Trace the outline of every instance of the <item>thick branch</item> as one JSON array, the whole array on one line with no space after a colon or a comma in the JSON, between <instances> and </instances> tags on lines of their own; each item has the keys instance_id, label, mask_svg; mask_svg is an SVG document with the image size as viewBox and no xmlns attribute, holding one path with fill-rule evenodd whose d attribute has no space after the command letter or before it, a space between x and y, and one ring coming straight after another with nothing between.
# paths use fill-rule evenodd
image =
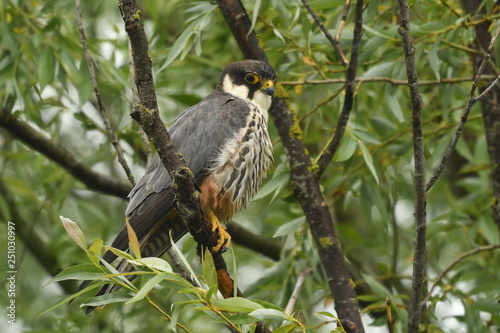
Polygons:
<instances>
[{"instance_id":1,"label":"thick branch","mask_svg":"<svg viewBox=\"0 0 500 333\"><path fill-rule=\"evenodd\" d=\"M277 96L274 100L270 113L275 123L287 154L290 161L294 184L295 195L302 206L318 248L319 255L328 277L329 286L335 301L335 308L344 328L349 332L364 332L354 291L350 282L350 278L339 241L335 233L329 209L323 197L318 180L312 170L312 163L306 152L305 145L301 137L302 133L296 116L290 108L287 100L286 92L278 87ZM260 54L259 60L268 61L258 45L257 39L254 32L249 33L250 21L240 1L236 0L218 0L217 2L234 36L238 42L245 57L250 58Z\"/></svg>"},{"instance_id":2,"label":"thick branch","mask_svg":"<svg viewBox=\"0 0 500 333\"><path fill-rule=\"evenodd\" d=\"M121 183L93 171L79 161L68 151L62 147L55 144L30 126L13 115L6 108L0 108L0 127L2 127L31 148L41 153L56 163L77 179L83 182L89 189L123 198L126 198L131 189L131 185Z\"/></svg>"},{"instance_id":3,"label":"thick branch","mask_svg":"<svg viewBox=\"0 0 500 333\"><path fill-rule=\"evenodd\" d=\"M481 110L483 118L490 162L494 202L492 207L493 211L493 218L499 231L500 229L500 87L497 80L497 85L490 85L490 91L481 101ZM478 49L488 50L490 42L497 37L491 38L489 30L492 22L488 20L475 26L476 36L475 44ZM477 15L481 16L486 14L486 6L480 7L480 2L468 0L463 0L463 4L466 12L470 15ZM498 63L498 59L494 59L492 54L492 61L484 65L484 75L494 75L498 76L497 67L493 64ZM475 71L479 73L481 68L481 58L474 55ZM485 86L480 86L479 91L481 96L489 88Z\"/></svg>"},{"instance_id":4,"label":"thick branch","mask_svg":"<svg viewBox=\"0 0 500 333\"><path fill-rule=\"evenodd\" d=\"M227 229L231 236L232 242L239 244L247 248L263 255L275 261L279 261L282 248L279 244L271 239L256 234L235 223L227 223Z\"/></svg>"},{"instance_id":5,"label":"thick branch","mask_svg":"<svg viewBox=\"0 0 500 333\"><path fill-rule=\"evenodd\" d=\"M398 31L402 37L404 54L405 54L407 76L411 100L411 117L413 133L414 162L415 166L415 184L416 200L415 204L416 238L414 245L413 274L409 311L408 316L408 333L417 333L420 319L420 302L422 295L425 275L426 257L426 190L425 185L424 152L421 117L422 98L418 86L418 79L415 60L415 50L412 44L412 40L410 32L410 16L408 4L407 0L399 0L399 5L401 24Z\"/></svg>"},{"instance_id":6,"label":"thick branch","mask_svg":"<svg viewBox=\"0 0 500 333\"><path fill-rule=\"evenodd\" d=\"M212 229L212 225L208 220L205 212L201 207L198 188L182 154L177 151L159 115L150 59L148 53L148 40L141 19L141 14L134 0L120 1L119 5L125 25L125 29L129 37L132 54L137 91L138 103L131 115L141 126L153 143L165 167L172 178L172 185L176 198L176 209L198 244L199 255L203 254L202 247L212 249L217 245L219 234ZM224 297L230 297L234 288L234 284L227 271L225 262L220 252L212 253L217 271L219 283L219 289ZM261 332L268 332L267 328L262 323L258 324Z\"/></svg>"},{"instance_id":7,"label":"thick branch","mask_svg":"<svg viewBox=\"0 0 500 333\"><path fill-rule=\"evenodd\" d=\"M125 25L125 29L129 37L132 53L138 97L138 103L131 114L132 118L139 123L153 143L165 167L172 178L177 201L176 208L196 240L208 248L212 248L217 244L218 236L216 232L212 232L212 227L201 206L199 199L199 192L191 173L182 154L178 152L171 139L164 124L160 119L153 79L151 63L148 53L148 42L141 19L141 14L135 1L119 1L119 5Z\"/></svg>"}]
</instances>

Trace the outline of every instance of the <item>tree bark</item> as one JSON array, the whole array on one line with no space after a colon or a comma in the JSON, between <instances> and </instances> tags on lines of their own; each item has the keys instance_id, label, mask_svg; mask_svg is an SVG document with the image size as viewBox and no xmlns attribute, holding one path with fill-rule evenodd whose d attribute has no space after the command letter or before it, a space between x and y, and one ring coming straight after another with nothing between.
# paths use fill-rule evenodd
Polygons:
<instances>
[{"instance_id":1,"label":"tree bark","mask_svg":"<svg viewBox=\"0 0 500 333\"><path fill-rule=\"evenodd\" d=\"M296 115L289 105L287 95L283 88L278 86L276 95L270 110L270 114L275 124L290 162L294 184L294 192L303 209L318 249L318 253L328 277L328 282L332 295L335 300L335 308L342 325L347 332L365 332L361 319L357 299L350 278L340 243L336 235L331 215L320 188L320 184L306 150L301 131ZM268 61L263 50L259 46L255 33L250 31L250 21L244 8L239 0L216 0L233 35L236 39L245 58Z\"/></svg>"},{"instance_id":2,"label":"tree bark","mask_svg":"<svg viewBox=\"0 0 500 333\"><path fill-rule=\"evenodd\" d=\"M481 110L483 118L490 162L494 202L492 207L494 220L500 232L500 86L496 84L481 101ZM492 37L489 31L492 21L488 20L484 22L474 26L476 33L475 45L478 49L487 50ZM463 6L467 13L473 16L482 16L487 14L485 5L478 11L481 2L473 0L463 0ZM496 59L492 55L491 62L486 63L483 74L487 75L492 74L496 76L498 75L497 71L495 67ZM472 55L476 72L483 58L483 55ZM478 87L481 94L488 85ZM499 5L497 4L497 10Z\"/></svg>"}]
</instances>

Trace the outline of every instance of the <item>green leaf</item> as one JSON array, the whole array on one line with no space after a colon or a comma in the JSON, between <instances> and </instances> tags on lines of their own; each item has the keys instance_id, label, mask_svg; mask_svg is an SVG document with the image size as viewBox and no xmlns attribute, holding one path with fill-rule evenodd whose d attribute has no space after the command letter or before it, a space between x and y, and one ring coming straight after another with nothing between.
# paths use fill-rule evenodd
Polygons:
<instances>
[{"instance_id":1,"label":"green leaf","mask_svg":"<svg viewBox=\"0 0 500 333\"><path fill-rule=\"evenodd\" d=\"M292 321L294 320L290 316L283 312L275 309L258 309L253 311L252 311L249 315L260 320L268 320L279 319Z\"/></svg>"},{"instance_id":2,"label":"green leaf","mask_svg":"<svg viewBox=\"0 0 500 333\"><path fill-rule=\"evenodd\" d=\"M367 147L361 142L363 141L358 141L358 144L361 150L364 159L376 182L379 184L379 180L373 161L372 157Z\"/></svg>"},{"instance_id":3,"label":"green leaf","mask_svg":"<svg viewBox=\"0 0 500 333\"><path fill-rule=\"evenodd\" d=\"M99 296L90 298L80 305L81 307L88 306L101 306L113 303L116 303L125 302L131 299L132 296L127 294L119 293L110 293Z\"/></svg>"},{"instance_id":4,"label":"green leaf","mask_svg":"<svg viewBox=\"0 0 500 333\"><path fill-rule=\"evenodd\" d=\"M72 266L67 268L62 271L45 283L44 287L49 284L61 281L70 280L92 280L97 279L103 276L103 273L93 264L79 264L81 265Z\"/></svg>"},{"instance_id":5,"label":"green leaf","mask_svg":"<svg viewBox=\"0 0 500 333\"><path fill-rule=\"evenodd\" d=\"M166 61L164 63L160 68L159 71L160 72L171 64L183 50L187 48L190 39L194 34L195 27L199 23L196 21L194 21L185 29L177 39L170 50L169 54Z\"/></svg>"},{"instance_id":6,"label":"green leaf","mask_svg":"<svg viewBox=\"0 0 500 333\"><path fill-rule=\"evenodd\" d=\"M347 160L351 158L354 153L356 149L356 140L348 133L347 132L343 139L336 155L335 156L334 160L338 162L342 162Z\"/></svg>"},{"instance_id":7,"label":"green leaf","mask_svg":"<svg viewBox=\"0 0 500 333\"><path fill-rule=\"evenodd\" d=\"M132 298L128 300L125 304L130 304L138 301L143 299L151 290L163 280L168 278L169 277L169 273L161 273L156 275L144 284L140 290Z\"/></svg>"},{"instance_id":8,"label":"green leaf","mask_svg":"<svg viewBox=\"0 0 500 333\"><path fill-rule=\"evenodd\" d=\"M266 196L275 191L278 192L282 189L289 183L290 179L290 173L279 173L278 175L274 177L261 188L254 197L253 200L257 200L262 198Z\"/></svg>"},{"instance_id":9,"label":"green leaf","mask_svg":"<svg viewBox=\"0 0 500 333\"><path fill-rule=\"evenodd\" d=\"M92 284L80 291L64 299L60 302L48 309L42 312L36 317L37 319L46 313L51 311L61 306L62 305L66 304L77 297L88 292L89 291L99 288L106 284L106 282L102 282L104 283L100 283Z\"/></svg>"},{"instance_id":10,"label":"green leaf","mask_svg":"<svg viewBox=\"0 0 500 333\"><path fill-rule=\"evenodd\" d=\"M144 264L147 267L163 272L173 273L173 270L170 264L166 261L160 258L156 257L145 257L147 258L143 258L137 262Z\"/></svg>"},{"instance_id":11,"label":"green leaf","mask_svg":"<svg viewBox=\"0 0 500 333\"><path fill-rule=\"evenodd\" d=\"M296 328L300 326L299 325L295 323L289 323L291 324L284 325L280 327L273 330L273 333L286 333L290 332Z\"/></svg>"},{"instance_id":12,"label":"green leaf","mask_svg":"<svg viewBox=\"0 0 500 333\"><path fill-rule=\"evenodd\" d=\"M259 9L261 4L261 0L256 0L254 4L254 5L251 22L251 26L248 32L247 37L253 31L256 23L257 17L258 19Z\"/></svg>"},{"instance_id":13,"label":"green leaf","mask_svg":"<svg viewBox=\"0 0 500 333\"><path fill-rule=\"evenodd\" d=\"M129 260L135 260L133 256L132 256L128 253L112 247L110 246L104 246L105 249L110 251L116 255L120 258L126 259Z\"/></svg>"},{"instance_id":14,"label":"green leaf","mask_svg":"<svg viewBox=\"0 0 500 333\"><path fill-rule=\"evenodd\" d=\"M99 259L101 256L101 254L103 246L103 241L100 239L92 239L92 244L89 248L90 253L87 254L89 254L88 256L95 266L99 265Z\"/></svg>"},{"instance_id":15,"label":"green leaf","mask_svg":"<svg viewBox=\"0 0 500 333\"><path fill-rule=\"evenodd\" d=\"M81 62L79 70L77 74L78 76L76 88L77 88L80 106L84 105L90 98L90 96L93 92L93 88L88 67L84 60Z\"/></svg>"},{"instance_id":16,"label":"green leaf","mask_svg":"<svg viewBox=\"0 0 500 333\"><path fill-rule=\"evenodd\" d=\"M239 325L249 325L254 323L258 321L259 320L255 318L250 316L248 313L238 313L238 314L227 316L228 320L234 324Z\"/></svg>"},{"instance_id":17,"label":"green leaf","mask_svg":"<svg viewBox=\"0 0 500 333\"><path fill-rule=\"evenodd\" d=\"M239 297L233 297L231 298L215 300L212 300L212 304L220 308L221 310L231 312L237 312L248 313L258 309L265 309L261 305L257 303L247 299Z\"/></svg>"},{"instance_id":18,"label":"green leaf","mask_svg":"<svg viewBox=\"0 0 500 333\"><path fill-rule=\"evenodd\" d=\"M136 233L135 232L129 223L128 218L126 220L126 225L129 242L133 253L136 258L140 259L141 257L140 245L139 244Z\"/></svg>"},{"instance_id":19,"label":"green leaf","mask_svg":"<svg viewBox=\"0 0 500 333\"><path fill-rule=\"evenodd\" d=\"M170 233L169 235L170 241L172 245L171 249L173 250L186 269L187 269L191 276L192 281L196 282L196 286L201 286L201 284L196 275L184 256L175 243L172 238L172 234Z\"/></svg>"},{"instance_id":20,"label":"green leaf","mask_svg":"<svg viewBox=\"0 0 500 333\"><path fill-rule=\"evenodd\" d=\"M54 80L55 70L55 58L53 52L55 51L50 48L46 46L42 49L40 54L38 58L37 68L40 87L40 90L43 91L46 86Z\"/></svg>"},{"instance_id":21,"label":"green leaf","mask_svg":"<svg viewBox=\"0 0 500 333\"><path fill-rule=\"evenodd\" d=\"M203 275L207 284L209 288L211 288L218 285L217 273L212 255L208 249L205 249L205 251L202 260L202 265Z\"/></svg>"},{"instance_id":22,"label":"green leaf","mask_svg":"<svg viewBox=\"0 0 500 333\"><path fill-rule=\"evenodd\" d=\"M390 73L394 66L394 62L384 62L376 65L372 67L362 75L363 78L372 77L384 77L388 75Z\"/></svg>"},{"instance_id":23,"label":"green leaf","mask_svg":"<svg viewBox=\"0 0 500 333\"><path fill-rule=\"evenodd\" d=\"M441 37L439 37L433 44L429 52L428 57L429 62L431 69L432 69L437 80L440 80L440 70L439 72L440 66L440 60L438 56L439 46L441 41Z\"/></svg>"},{"instance_id":24,"label":"green leaf","mask_svg":"<svg viewBox=\"0 0 500 333\"><path fill-rule=\"evenodd\" d=\"M390 111L394 116L400 123L404 123L405 121L404 114L400 105L399 100L396 95L396 91L393 93L389 93L387 89L386 92L386 99Z\"/></svg>"},{"instance_id":25,"label":"green leaf","mask_svg":"<svg viewBox=\"0 0 500 333\"><path fill-rule=\"evenodd\" d=\"M288 235L294 232L300 228L301 227L302 227L306 220L304 216L298 218L284 224L279 227L276 231L273 236L273 238L275 238Z\"/></svg>"},{"instance_id":26,"label":"green leaf","mask_svg":"<svg viewBox=\"0 0 500 333\"><path fill-rule=\"evenodd\" d=\"M362 273L363 278L370 288L372 292L376 295L381 299L386 299L384 298L388 297L392 298L390 293L380 282L376 280L371 276Z\"/></svg>"},{"instance_id":27,"label":"green leaf","mask_svg":"<svg viewBox=\"0 0 500 333\"><path fill-rule=\"evenodd\" d=\"M320 311L322 312L318 312L318 314L326 316L333 319L338 320L338 318L336 316L329 312L325 311Z\"/></svg>"},{"instance_id":28,"label":"green leaf","mask_svg":"<svg viewBox=\"0 0 500 333\"><path fill-rule=\"evenodd\" d=\"M471 304L471 307L479 311L491 313L500 313L500 305L497 300L492 299L482 298Z\"/></svg>"},{"instance_id":29,"label":"green leaf","mask_svg":"<svg viewBox=\"0 0 500 333\"><path fill-rule=\"evenodd\" d=\"M87 244L86 239L83 233L77 224L73 221L71 219L60 216L60 219L66 231L79 247L85 250L87 250Z\"/></svg>"}]
</instances>

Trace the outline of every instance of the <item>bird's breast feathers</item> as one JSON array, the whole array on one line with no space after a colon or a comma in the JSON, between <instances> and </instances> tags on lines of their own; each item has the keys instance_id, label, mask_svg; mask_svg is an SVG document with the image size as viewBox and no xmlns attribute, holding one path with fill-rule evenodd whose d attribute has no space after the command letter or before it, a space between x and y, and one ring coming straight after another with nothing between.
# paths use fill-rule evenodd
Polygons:
<instances>
[{"instance_id":1,"label":"bird's breast feathers","mask_svg":"<svg viewBox=\"0 0 500 333\"><path fill-rule=\"evenodd\" d=\"M241 128L225 141L218 154L209 173L209 178L202 186L210 184L212 195L215 191L218 198L214 203L213 211L223 221L230 219L234 214L243 209L256 193L267 170L272 163L272 145L267 128L267 114L262 113L259 107L247 101L250 109L246 121L246 125ZM228 201L234 208L228 211ZM221 208L216 204L221 203Z\"/></svg>"}]
</instances>

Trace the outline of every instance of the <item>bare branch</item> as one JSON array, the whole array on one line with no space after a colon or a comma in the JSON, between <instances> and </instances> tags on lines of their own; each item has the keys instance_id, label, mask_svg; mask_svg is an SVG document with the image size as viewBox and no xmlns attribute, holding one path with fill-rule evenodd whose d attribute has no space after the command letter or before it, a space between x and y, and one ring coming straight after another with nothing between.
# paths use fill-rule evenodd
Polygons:
<instances>
[{"instance_id":1,"label":"bare branch","mask_svg":"<svg viewBox=\"0 0 500 333\"><path fill-rule=\"evenodd\" d=\"M320 177L330 162L337 150L343 137L352 108L354 99L355 83L357 69L359 50L362 34L363 1L357 1L356 6L356 19L355 23L351 54L351 60L346 71L346 85L344 102L334 135L327 144L320 155L317 160L318 169L317 172L317 176Z\"/></svg>"},{"instance_id":2,"label":"bare branch","mask_svg":"<svg viewBox=\"0 0 500 333\"><path fill-rule=\"evenodd\" d=\"M497 245L484 246L474 249L464 253L451 262L436 278L427 295L420 305L423 307L429 301L432 296L432 293L437 286L442 280L447 273L456 265L468 257L481 252L488 251L492 251L500 248L500 244L495 244Z\"/></svg>"},{"instance_id":3,"label":"bare branch","mask_svg":"<svg viewBox=\"0 0 500 333\"><path fill-rule=\"evenodd\" d=\"M413 273L412 286L408 316L408 333L418 333L420 314L420 301L422 297L426 263L426 202L425 179L425 162L423 140L421 116L422 98L419 90L417 73L415 59L415 50L412 43L412 38L410 32L410 14L407 0L398 0L399 4L400 17L401 23L398 31L402 38L406 64L406 69L411 100L411 116L413 132L413 141L415 172L414 170L416 200L415 202L416 238L414 245Z\"/></svg>"},{"instance_id":4,"label":"bare branch","mask_svg":"<svg viewBox=\"0 0 500 333\"><path fill-rule=\"evenodd\" d=\"M303 285L307 277L313 273L313 271L311 267L307 267L304 271L300 273L297 279L294 289L285 309L284 312L290 315L292 314L295 304L301 291Z\"/></svg>"},{"instance_id":5,"label":"bare branch","mask_svg":"<svg viewBox=\"0 0 500 333\"><path fill-rule=\"evenodd\" d=\"M8 110L0 107L0 126L7 130L14 136L33 149L41 153L51 160L55 162L75 178L83 182L88 189L119 197L126 199L128 194L132 188L129 184L120 183L104 175L95 172L83 164L72 154L64 148L54 143L38 132L30 126L11 114Z\"/></svg>"},{"instance_id":6,"label":"bare branch","mask_svg":"<svg viewBox=\"0 0 500 333\"><path fill-rule=\"evenodd\" d=\"M330 42L337 53L344 67L347 67L349 64L349 62L345 56L340 46L338 39L334 38L329 32L328 30L323 24L320 19L315 12L310 6L307 0L302 0L302 2L313 18L317 24L323 32L325 36ZM348 6L346 2L347 9L348 11ZM349 0L346 1L349 2Z\"/></svg>"},{"instance_id":7,"label":"bare branch","mask_svg":"<svg viewBox=\"0 0 500 333\"><path fill-rule=\"evenodd\" d=\"M347 18L350 8L350 0L345 0L345 3L342 15L341 20L339 24L335 38L335 40L339 41L344 27L347 20Z\"/></svg>"},{"instance_id":8,"label":"bare branch","mask_svg":"<svg viewBox=\"0 0 500 333\"><path fill-rule=\"evenodd\" d=\"M99 111L104 122L105 127L108 133L109 138L117 154L118 161L124 170L128 178L132 185L135 185L135 181L132 173L126 161L117 137L114 131L114 129L108 116L102 100L101 95L96 78L95 68L87 45L87 41L84 29L80 3L80 0L76 0L77 21L84 55L89 71L91 81L96 98Z\"/></svg>"},{"instance_id":9,"label":"bare branch","mask_svg":"<svg viewBox=\"0 0 500 333\"><path fill-rule=\"evenodd\" d=\"M293 81L281 81L280 83L284 86L309 85L330 84L344 84L348 81L345 79L327 79L325 80L315 80ZM378 82L385 82L390 83L394 85L408 85L408 80L398 80L386 77L364 77L366 78L356 77L355 82L363 83ZM475 80L475 76L471 78L446 78L438 80L429 80L419 81L419 86L430 85L446 84L467 82ZM480 79L495 79L496 75L483 75Z\"/></svg>"},{"instance_id":10,"label":"bare branch","mask_svg":"<svg viewBox=\"0 0 500 333\"><path fill-rule=\"evenodd\" d=\"M492 38L481 63L474 77L468 101L460 122L454 136L451 141L447 149L443 155L438 166L426 185L426 191L430 190L441 174L445 167L447 161L455 149L457 143L462 133L473 105L487 94L492 89L497 86L500 75L479 95L475 98L474 96L483 72L488 61L491 57L491 53L495 42L500 32L500 26L498 26L495 34Z\"/></svg>"},{"instance_id":11,"label":"bare branch","mask_svg":"<svg viewBox=\"0 0 500 333\"><path fill-rule=\"evenodd\" d=\"M386 300L386 306L387 322L389 333L393 333L394 332L393 327L393 321L391 307L392 301L391 299L387 297Z\"/></svg>"}]
</instances>

